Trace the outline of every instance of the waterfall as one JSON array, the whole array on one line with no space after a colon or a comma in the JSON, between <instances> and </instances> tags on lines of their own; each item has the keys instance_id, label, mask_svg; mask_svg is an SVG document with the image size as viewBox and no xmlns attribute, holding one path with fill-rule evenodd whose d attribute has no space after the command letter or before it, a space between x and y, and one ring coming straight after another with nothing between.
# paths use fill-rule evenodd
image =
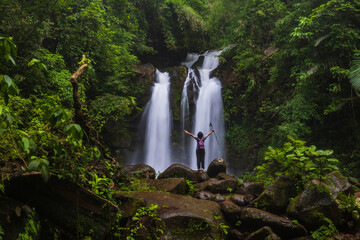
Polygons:
<instances>
[{"instance_id":1,"label":"waterfall","mask_svg":"<svg viewBox=\"0 0 360 240\"><path fill-rule=\"evenodd\" d=\"M144 141L145 144L144 149L145 164L152 166L157 171L163 171L170 165L171 159L170 130L171 132L171 118L169 97L170 83L169 73L156 70L156 78L157 80L153 87L151 99L147 104L144 111L141 122L142 122L146 125Z\"/></svg>"},{"instance_id":2,"label":"waterfall","mask_svg":"<svg viewBox=\"0 0 360 240\"><path fill-rule=\"evenodd\" d=\"M211 122L215 132L206 140L205 169L213 159L220 157L225 158L225 134L223 104L221 91L222 87L219 79L215 77L210 77L211 72L219 66L218 56L222 51L210 51L203 54L204 58L202 66L198 69L200 77L200 85L195 77L193 84L194 90L198 90L198 97L196 101L196 106L195 115L193 119L193 126L192 131L196 136L199 131L202 131L206 135L211 129L209 125ZM189 148L188 153L191 168L196 169L196 156L195 152L196 148L196 142L192 141ZM189 73L194 72L189 63ZM187 89L186 82L185 80L184 89Z\"/></svg>"},{"instance_id":3,"label":"waterfall","mask_svg":"<svg viewBox=\"0 0 360 240\"><path fill-rule=\"evenodd\" d=\"M188 141L186 141L187 137L183 134L183 130L188 128L190 114L189 109L188 88L190 83L193 81L197 84L198 80L193 69L191 68L196 61L198 60L200 55L198 54L189 53L187 56L186 61L182 63L183 65L187 66L188 70L188 72L184 85L182 92L181 102L181 106L180 127L180 133L181 137L180 141L181 147L184 150ZM192 91L196 91L195 86L197 85L193 85L193 87ZM187 162L183 164L188 164L188 162Z\"/></svg>"},{"instance_id":4,"label":"waterfall","mask_svg":"<svg viewBox=\"0 0 360 240\"><path fill-rule=\"evenodd\" d=\"M217 68L220 51L210 51L203 54L188 54L186 61L181 64L188 67L188 73L184 82L181 99L180 116L180 122L179 129L175 129L180 132L180 144L172 149L171 139L172 123L172 117L170 107L170 78L169 73L156 70L156 81L152 89L152 94L150 99L145 108L140 121L138 135L138 150L134 153L131 163L144 163L151 166L157 171L163 172L168 167L175 162L185 164L193 169L197 169L196 162L196 141L182 133L184 129L190 130L196 135L198 131L202 131L206 135L211 129L209 125L211 122L215 131L206 141L205 169L213 159L220 157L225 158L225 132L221 82L218 78L211 76L212 71Z\"/></svg>"}]
</instances>

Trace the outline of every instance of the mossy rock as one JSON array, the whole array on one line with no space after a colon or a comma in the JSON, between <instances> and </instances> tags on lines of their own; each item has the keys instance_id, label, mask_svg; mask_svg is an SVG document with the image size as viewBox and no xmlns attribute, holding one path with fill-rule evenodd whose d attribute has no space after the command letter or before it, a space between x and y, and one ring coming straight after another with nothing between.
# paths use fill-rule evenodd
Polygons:
<instances>
[{"instance_id":1,"label":"mossy rock","mask_svg":"<svg viewBox=\"0 0 360 240\"><path fill-rule=\"evenodd\" d=\"M147 206L151 205L151 204L159 206L159 217L165 224L164 234L160 239L185 239L192 239L196 240L205 239L223 239L223 231L219 228L219 224L221 223L225 224L223 218L224 218L219 205L212 201L202 200L176 194L161 192L141 192L132 194L134 197L143 199Z\"/></svg>"},{"instance_id":2,"label":"mossy rock","mask_svg":"<svg viewBox=\"0 0 360 240\"><path fill-rule=\"evenodd\" d=\"M258 197L264 190L264 184L261 182L243 182L245 183L241 183L236 191L236 193L245 195L251 197L253 198L251 199Z\"/></svg>"},{"instance_id":3,"label":"mossy rock","mask_svg":"<svg viewBox=\"0 0 360 240\"><path fill-rule=\"evenodd\" d=\"M209 165L207 171L207 173L210 178L214 178L220 173L226 173L226 162L221 158L216 158L218 159L214 159Z\"/></svg>"},{"instance_id":4,"label":"mossy rock","mask_svg":"<svg viewBox=\"0 0 360 240\"><path fill-rule=\"evenodd\" d=\"M281 238L273 232L271 228L267 226L265 226L254 232L249 235L246 239L247 240L257 240L261 239L272 240L281 240Z\"/></svg>"},{"instance_id":5,"label":"mossy rock","mask_svg":"<svg viewBox=\"0 0 360 240\"><path fill-rule=\"evenodd\" d=\"M183 178L192 181L196 181L197 179L197 178L193 170L186 166L181 164L174 164L170 166L165 170L165 171L158 176L158 179L173 178Z\"/></svg>"},{"instance_id":6,"label":"mossy rock","mask_svg":"<svg viewBox=\"0 0 360 240\"><path fill-rule=\"evenodd\" d=\"M262 227L267 226L271 228L276 234L285 239L290 239L293 237L304 236L308 233L305 227L288 219L259 209L253 208L246 208L242 211L241 218L242 226L247 227L250 229L258 229Z\"/></svg>"},{"instance_id":7,"label":"mossy rock","mask_svg":"<svg viewBox=\"0 0 360 240\"><path fill-rule=\"evenodd\" d=\"M149 179L145 180L147 185L154 187L157 191L161 191L179 194L186 195L189 191L189 186L184 178L168 178L164 179Z\"/></svg>"},{"instance_id":8,"label":"mossy rock","mask_svg":"<svg viewBox=\"0 0 360 240\"><path fill-rule=\"evenodd\" d=\"M154 169L150 166L145 164L138 164L134 165L129 165L122 167L119 171L117 175L117 178L122 182L130 180L133 178L146 179L154 179L156 175L156 173Z\"/></svg>"},{"instance_id":9,"label":"mossy rock","mask_svg":"<svg viewBox=\"0 0 360 240\"><path fill-rule=\"evenodd\" d=\"M278 176L274 182L267 186L267 188L261 193L259 197L252 201L251 205L264 210L276 213L280 213L285 212L291 198L295 197L297 195L296 188L296 184L297 180L293 178L286 176Z\"/></svg>"},{"instance_id":10,"label":"mossy rock","mask_svg":"<svg viewBox=\"0 0 360 240\"><path fill-rule=\"evenodd\" d=\"M313 181L305 187L305 190L295 197L290 203L287 208L286 213L290 216L294 218L299 220L303 225L310 229L315 229L320 226L325 224L326 225L329 223L323 218L327 218L331 220L338 226L341 222L341 213L331 192L329 187L323 183L317 181Z\"/></svg>"}]
</instances>

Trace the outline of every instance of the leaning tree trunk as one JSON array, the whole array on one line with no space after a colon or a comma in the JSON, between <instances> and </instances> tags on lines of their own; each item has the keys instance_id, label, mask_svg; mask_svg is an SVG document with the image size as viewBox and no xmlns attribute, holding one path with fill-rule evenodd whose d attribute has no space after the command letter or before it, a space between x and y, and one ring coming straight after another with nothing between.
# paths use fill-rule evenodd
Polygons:
<instances>
[{"instance_id":1,"label":"leaning tree trunk","mask_svg":"<svg viewBox=\"0 0 360 240\"><path fill-rule=\"evenodd\" d=\"M85 62L85 55L83 55L82 58L81 63L83 63L71 77L70 76L70 81L72 85L73 89L73 97L75 113L75 123L79 124L84 130L87 134L88 132L88 127L87 127L85 118L84 113L81 108L81 104L79 91L79 87L77 79L87 68L89 64Z\"/></svg>"}]
</instances>

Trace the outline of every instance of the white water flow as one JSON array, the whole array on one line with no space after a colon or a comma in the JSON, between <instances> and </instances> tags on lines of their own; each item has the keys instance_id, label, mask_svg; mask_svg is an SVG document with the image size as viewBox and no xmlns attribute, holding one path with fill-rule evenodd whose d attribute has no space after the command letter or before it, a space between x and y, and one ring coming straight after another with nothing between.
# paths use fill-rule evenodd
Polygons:
<instances>
[{"instance_id":1,"label":"white water flow","mask_svg":"<svg viewBox=\"0 0 360 240\"><path fill-rule=\"evenodd\" d=\"M187 66L188 70L187 78L186 78L182 92L181 105L180 129L181 141L181 145L182 149L185 149L186 142L188 142L184 140L188 137L183 134L183 130L186 129L189 124L190 120L189 118L190 116L189 108L188 89L189 84L193 81L197 84L198 80L193 69L191 68L193 64L197 61L200 55L198 54L188 54L185 62L181 63L186 66ZM197 85L193 85L193 91L196 91L195 86Z\"/></svg>"},{"instance_id":2,"label":"white water flow","mask_svg":"<svg viewBox=\"0 0 360 240\"><path fill-rule=\"evenodd\" d=\"M215 77L210 77L211 72L219 66L218 56L222 51L213 51L204 53L204 61L202 67L199 68L200 77L199 94L196 103L196 109L192 132L196 135L199 131L203 132L204 136L211 131L210 122L214 128L216 133L212 133L205 142L205 168L207 168L211 161L217 158L225 158L225 129L224 122L223 103L221 91L222 87L219 79ZM190 146L188 156L190 156L191 162L191 168L195 169L197 168L196 159L196 143L194 140Z\"/></svg>"},{"instance_id":3,"label":"white water flow","mask_svg":"<svg viewBox=\"0 0 360 240\"><path fill-rule=\"evenodd\" d=\"M163 172L170 165L171 159L170 133L171 129L171 118L169 97L170 85L170 78L168 73L156 70L156 74L157 82L154 84L151 98L144 111L143 118L145 118L143 122L146 124L145 135L145 145L144 150L145 164L152 166L157 171Z\"/></svg>"}]
</instances>

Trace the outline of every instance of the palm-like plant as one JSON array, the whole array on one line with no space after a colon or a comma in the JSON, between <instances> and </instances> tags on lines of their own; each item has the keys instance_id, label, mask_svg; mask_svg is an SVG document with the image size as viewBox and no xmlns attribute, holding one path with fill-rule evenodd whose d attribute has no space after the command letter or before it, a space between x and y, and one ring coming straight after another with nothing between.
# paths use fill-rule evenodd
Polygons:
<instances>
[{"instance_id":1,"label":"palm-like plant","mask_svg":"<svg viewBox=\"0 0 360 240\"><path fill-rule=\"evenodd\" d=\"M350 82L355 90L358 91L360 91L360 54L356 55L355 55L354 59L351 65L350 72L349 76ZM359 95L358 92L357 94Z\"/></svg>"}]
</instances>

